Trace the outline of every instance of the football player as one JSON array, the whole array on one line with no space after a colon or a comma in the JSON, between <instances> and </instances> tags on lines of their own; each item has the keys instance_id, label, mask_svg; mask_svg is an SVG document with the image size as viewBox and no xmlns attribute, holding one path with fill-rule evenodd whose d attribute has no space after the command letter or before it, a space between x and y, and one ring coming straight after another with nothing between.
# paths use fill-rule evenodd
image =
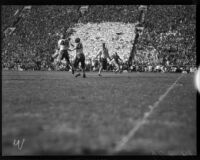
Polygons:
<instances>
[{"instance_id":1,"label":"football player","mask_svg":"<svg viewBox=\"0 0 200 160\"><path fill-rule=\"evenodd\" d=\"M74 48L69 50L71 51L76 50L76 54L74 62L73 69L76 69L78 66L80 62L81 64L81 66L83 74L83 78L86 78L85 69L85 56L83 52L83 46L80 40L80 38L76 38L75 41L76 44ZM78 73L74 76L77 77L81 75L82 74Z\"/></svg>"},{"instance_id":2,"label":"football player","mask_svg":"<svg viewBox=\"0 0 200 160\"><path fill-rule=\"evenodd\" d=\"M122 73L122 70L120 70L120 65L119 61L121 61L122 64L123 61L122 60L117 53L116 51L112 56L111 59L112 57L111 63L114 64L115 68L116 67L115 73L120 72L118 73Z\"/></svg>"},{"instance_id":3,"label":"football player","mask_svg":"<svg viewBox=\"0 0 200 160\"><path fill-rule=\"evenodd\" d=\"M69 37L67 40L64 34L61 34L61 36L58 42L58 49L52 57L55 58L57 57L57 64L61 62L62 59L63 61L64 57L67 63L70 67L72 70L72 74L74 74L74 70L72 65L69 59L69 55L68 51L70 51L69 46L70 48L70 41Z\"/></svg>"},{"instance_id":4,"label":"football player","mask_svg":"<svg viewBox=\"0 0 200 160\"><path fill-rule=\"evenodd\" d=\"M100 65L98 75L101 76L102 76L101 73L102 69L106 70L107 68L107 60L108 58L110 63L111 59L109 55L108 50L105 45L105 43L102 43L102 49L100 50L99 51L97 54L96 58L98 58Z\"/></svg>"}]
</instances>

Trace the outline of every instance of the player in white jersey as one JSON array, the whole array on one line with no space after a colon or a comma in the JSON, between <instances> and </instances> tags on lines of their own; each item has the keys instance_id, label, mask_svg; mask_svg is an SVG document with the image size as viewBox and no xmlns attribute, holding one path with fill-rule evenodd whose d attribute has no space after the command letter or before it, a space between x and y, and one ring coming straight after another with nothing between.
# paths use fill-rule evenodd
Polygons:
<instances>
[{"instance_id":1,"label":"player in white jersey","mask_svg":"<svg viewBox=\"0 0 200 160\"><path fill-rule=\"evenodd\" d=\"M57 56L57 63L60 63L61 60L65 58L65 59L67 63L70 67L72 70L72 74L74 74L74 70L72 65L69 59L69 56L68 51L70 51L69 46L70 48L70 39L66 39L64 34L62 34L58 42L58 50L56 50L56 53L51 57L56 58Z\"/></svg>"},{"instance_id":2,"label":"player in white jersey","mask_svg":"<svg viewBox=\"0 0 200 160\"><path fill-rule=\"evenodd\" d=\"M94 58L98 58L100 65L98 75L101 76L102 76L101 73L102 69L107 69L107 60L108 58L110 63L111 59L109 55L108 50L106 47L105 43L102 43L102 49L98 51L97 56Z\"/></svg>"}]
</instances>

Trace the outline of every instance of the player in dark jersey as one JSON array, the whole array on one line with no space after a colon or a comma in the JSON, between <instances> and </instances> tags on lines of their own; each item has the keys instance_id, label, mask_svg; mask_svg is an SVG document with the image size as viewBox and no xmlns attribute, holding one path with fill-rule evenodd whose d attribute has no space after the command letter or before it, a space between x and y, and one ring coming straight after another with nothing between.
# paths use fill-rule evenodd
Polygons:
<instances>
[{"instance_id":1,"label":"player in dark jersey","mask_svg":"<svg viewBox=\"0 0 200 160\"><path fill-rule=\"evenodd\" d=\"M119 59L122 63L123 61L122 60L117 53L116 51L111 57L112 60L111 61L112 65L113 63L114 65L117 69L116 68L115 73L120 72L121 74L122 70L121 72L120 67Z\"/></svg>"},{"instance_id":2,"label":"player in dark jersey","mask_svg":"<svg viewBox=\"0 0 200 160\"><path fill-rule=\"evenodd\" d=\"M80 62L81 64L81 66L83 74L83 78L86 78L85 69L85 56L83 52L83 46L80 40L80 38L76 38L75 41L76 45L74 49L71 49L71 51L76 50L76 54L73 67L75 70L78 66ZM81 75L80 73L79 73L74 76L77 77Z\"/></svg>"},{"instance_id":3,"label":"player in dark jersey","mask_svg":"<svg viewBox=\"0 0 200 160\"><path fill-rule=\"evenodd\" d=\"M107 69L107 60L108 58L110 62L111 60L111 59L109 55L108 50L105 45L105 43L103 43L102 46L102 48L98 53L96 57L97 59L97 56L100 64L99 71L98 75L101 76L101 73L102 69Z\"/></svg>"}]
</instances>

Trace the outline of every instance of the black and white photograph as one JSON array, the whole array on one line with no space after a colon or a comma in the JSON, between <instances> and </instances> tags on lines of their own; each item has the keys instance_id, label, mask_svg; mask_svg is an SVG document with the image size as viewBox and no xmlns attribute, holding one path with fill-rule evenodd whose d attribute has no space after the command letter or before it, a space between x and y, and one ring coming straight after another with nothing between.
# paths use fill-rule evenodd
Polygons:
<instances>
[{"instance_id":1,"label":"black and white photograph","mask_svg":"<svg viewBox=\"0 0 200 160\"><path fill-rule=\"evenodd\" d=\"M196 44L196 5L147 5L140 4L136 5L1 5L1 37L2 105L2 156L75 155L115 155L186 156L197 155L197 95L200 91L200 68L197 63Z\"/></svg>"}]
</instances>

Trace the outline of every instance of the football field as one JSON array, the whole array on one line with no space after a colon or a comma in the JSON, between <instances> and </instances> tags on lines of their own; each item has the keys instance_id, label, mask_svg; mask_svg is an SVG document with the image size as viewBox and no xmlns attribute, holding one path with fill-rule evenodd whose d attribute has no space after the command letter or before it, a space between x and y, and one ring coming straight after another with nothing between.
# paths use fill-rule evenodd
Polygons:
<instances>
[{"instance_id":1,"label":"football field","mask_svg":"<svg viewBox=\"0 0 200 160\"><path fill-rule=\"evenodd\" d=\"M87 73L87 78L80 77L76 78L69 72L47 72L43 71L39 72L26 72L2 71L2 155L46 155L89 154L105 154L162 155L196 155L196 92L193 82L193 74L165 73L124 73L120 74L110 73L102 73L103 77L98 77L97 73L91 72Z\"/></svg>"}]
</instances>

